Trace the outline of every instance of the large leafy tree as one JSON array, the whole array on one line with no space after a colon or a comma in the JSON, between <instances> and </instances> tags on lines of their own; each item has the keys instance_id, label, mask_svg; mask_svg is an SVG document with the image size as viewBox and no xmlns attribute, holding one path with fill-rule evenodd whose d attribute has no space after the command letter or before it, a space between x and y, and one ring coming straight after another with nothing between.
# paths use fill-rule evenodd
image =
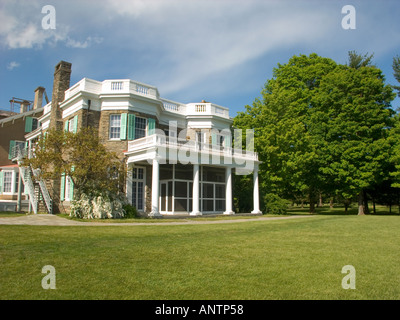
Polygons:
<instances>
[{"instance_id":1,"label":"large leafy tree","mask_svg":"<svg viewBox=\"0 0 400 320\"><path fill-rule=\"evenodd\" d=\"M101 193L107 191L115 194L123 189L124 170L124 166L115 153L109 152L101 142L96 131L92 128L84 128L75 133L64 131L50 130L39 140L38 144L35 148L34 157L25 160L25 165L30 165L35 169L40 169L40 174L43 179L57 179L63 174L70 177L74 185L74 194L77 199L83 193L88 194Z\"/></svg>"},{"instance_id":2,"label":"large leafy tree","mask_svg":"<svg viewBox=\"0 0 400 320\"><path fill-rule=\"evenodd\" d=\"M352 52L349 65L338 65L330 59L321 57L315 54L292 57L287 64L279 65L274 71L274 78L268 80L262 93L262 99L256 99L251 107L246 105L246 112L239 113L234 122L238 128L255 128L255 146L263 163L260 168L261 188L262 193L276 193L288 199L307 196L310 202L310 211L313 211L313 203L320 192L331 195L338 195L345 199L351 199L358 195L360 202L359 213L363 214L367 211L365 191L387 178L387 160L390 154L390 144L387 138L389 130L392 126L393 112L390 107L390 102L394 97L390 86L385 85L384 77L381 70L371 65L371 56L360 56Z\"/></svg>"},{"instance_id":3,"label":"large leafy tree","mask_svg":"<svg viewBox=\"0 0 400 320\"><path fill-rule=\"evenodd\" d=\"M314 105L325 113L319 120L323 129L318 135L324 139L325 151L328 156L327 166L321 168L337 188L336 192L345 198L351 198L357 194L359 198L359 214L363 214L368 212L366 193L368 189L388 178L388 160L390 156L391 146L388 138L389 132L393 125L393 111L389 105L394 97L391 87L385 84L384 77L381 70L373 66L368 65L356 67L340 66L324 77L314 97Z\"/></svg>"},{"instance_id":4,"label":"large leafy tree","mask_svg":"<svg viewBox=\"0 0 400 320\"><path fill-rule=\"evenodd\" d=\"M324 160L321 156L320 144L312 133L313 120L310 111L313 107L312 100L314 93L324 76L336 68L336 63L331 59L319 57L315 54L292 57L287 64L281 65L274 69L274 77L267 82L262 93L262 100L256 99L251 107L246 105L246 112L241 113L235 118L234 125L242 129L249 128L255 128L255 146L260 158L263 162L260 167L261 193L276 193L283 197L294 200L306 195L311 204L310 208L312 212L321 187L324 183L319 169L323 164Z\"/></svg>"}]
</instances>

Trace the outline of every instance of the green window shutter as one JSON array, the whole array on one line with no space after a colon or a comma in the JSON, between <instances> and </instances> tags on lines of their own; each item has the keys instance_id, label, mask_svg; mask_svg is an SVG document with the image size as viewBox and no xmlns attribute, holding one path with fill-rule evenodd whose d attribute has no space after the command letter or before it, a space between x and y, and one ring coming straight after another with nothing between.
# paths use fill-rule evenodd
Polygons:
<instances>
[{"instance_id":1,"label":"green window shutter","mask_svg":"<svg viewBox=\"0 0 400 320\"><path fill-rule=\"evenodd\" d=\"M71 202L73 200L74 188L74 184L72 180L73 179L70 179L69 194L69 198Z\"/></svg>"},{"instance_id":2,"label":"green window shutter","mask_svg":"<svg viewBox=\"0 0 400 320\"><path fill-rule=\"evenodd\" d=\"M10 159L12 159L12 151L15 146L15 142L14 140L10 140L9 150L9 154L8 159L12 160Z\"/></svg>"},{"instance_id":3,"label":"green window shutter","mask_svg":"<svg viewBox=\"0 0 400 320\"><path fill-rule=\"evenodd\" d=\"M69 122L67 119L66 122L64 124L64 131L68 131L69 129Z\"/></svg>"},{"instance_id":4,"label":"green window shutter","mask_svg":"<svg viewBox=\"0 0 400 320\"><path fill-rule=\"evenodd\" d=\"M61 187L60 196L60 200L63 201L65 200L65 174L64 172L61 176Z\"/></svg>"},{"instance_id":5,"label":"green window shutter","mask_svg":"<svg viewBox=\"0 0 400 320\"><path fill-rule=\"evenodd\" d=\"M3 171L0 171L0 193L4 192L3 191Z\"/></svg>"},{"instance_id":6,"label":"green window shutter","mask_svg":"<svg viewBox=\"0 0 400 320\"><path fill-rule=\"evenodd\" d=\"M70 179L69 193L69 197L70 201L73 200L74 188L74 184L71 178ZM71 168L72 173L73 171L74 173L75 168L73 165Z\"/></svg>"},{"instance_id":7,"label":"green window shutter","mask_svg":"<svg viewBox=\"0 0 400 320\"><path fill-rule=\"evenodd\" d=\"M73 125L73 133L76 133L78 128L78 115L76 115L74 116Z\"/></svg>"},{"instance_id":8,"label":"green window shutter","mask_svg":"<svg viewBox=\"0 0 400 320\"><path fill-rule=\"evenodd\" d=\"M135 115L133 114L128 114L128 127L127 131L128 131L127 135L127 139L130 140L134 140L135 138Z\"/></svg>"},{"instance_id":9,"label":"green window shutter","mask_svg":"<svg viewBox=\"0 0 400 320\"><path fill-rule=\"evenodd\" d=\"M123 113L122 115L121 113L121 121L120 134L120 138L121 140L125 140L127 137L127 113Z\"/></svg>"},{"instance_id":10,"label":"green window shutter","mask_svg":"<svg viewBox=\"0 0 400 320\"><path fill-rule=\"evenodd\" d=\"M26 117L25 120L25 133L28 133L32 131L33 119L32 117Z\"/></svg>"},{"instance_id":11,"label":"green window shutter","mask_svg":"<svg viewBox=\"0 0 400 320\"><path fill-rule=\"evenodd\" d=\"M150 118L149 120L148 118L148 134L149 136L155 134L155 119Z\"/></svg>"}]
</instances>

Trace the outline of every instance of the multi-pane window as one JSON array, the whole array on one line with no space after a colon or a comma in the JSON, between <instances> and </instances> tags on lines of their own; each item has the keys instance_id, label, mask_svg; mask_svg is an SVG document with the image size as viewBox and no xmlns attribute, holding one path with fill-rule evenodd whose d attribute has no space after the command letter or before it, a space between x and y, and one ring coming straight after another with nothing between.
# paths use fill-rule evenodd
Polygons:
<instances>
[{"instance_id":1,"label":"multi-pane window","mask_svg":"<svg viewBox=\"0 0 400 320\"><path fill-rule=\"evenodd\" d=\"M3 176L3 192L6 193L11 193L12 191L12 178L13 172L11 171L4 171Z\"/></svg>"},{"instance_id":2,"label":"multi-pane window","mask_svg":"<svg viewBox=\"0 0 400 320\"><path fill-rule=\"evenodd\" d=\"M120 138L121 124L121 116L120 114L110 115L110 123L109 138L112 139L118 139Z\"/></svg>"},{"instance_id":3,"label":"multi-pane window","mask_svg":"<svg viewBox=\"0 0 400 320\"><path fill-rule=\"evenodd\" d=\"M38 127L38 119L34 118L32 120L32 131L36 130Z\"/></svg>"},{"instance_id":4,"label":"multi-pane window","mask_svg":"<svg viewBox=\"0 0 400 320\"><path fill-rule=\"evenodd\" d=\"M146 136L146 118L144 118L136 117L135 124L135 139L137 139L142 138Z\"/></svg>"},{"instance_id":5,"label":"multi-pane window","mask_svg":"<svg viewBox=\"0 0 400 320\"><path fill-rule=\"evenodd\" d=\"M144 168L133 168L132 175L132 205L136 207L137 210L142 211L144 210Z\"/></svg>"}]
</instances>

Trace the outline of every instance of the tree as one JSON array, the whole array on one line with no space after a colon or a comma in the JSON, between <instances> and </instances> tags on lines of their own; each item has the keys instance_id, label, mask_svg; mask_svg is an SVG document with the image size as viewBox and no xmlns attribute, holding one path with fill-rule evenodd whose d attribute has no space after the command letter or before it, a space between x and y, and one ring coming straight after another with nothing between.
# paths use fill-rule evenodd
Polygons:
<instances>
[{"instance_id":1,"label":"tree","mask_svg":"<svg viewBox=\"0 0 400 320\"><path fill-rule=\"evenodd\" d=\"M364 55L357 54L355 51L349 51L348 53L349 59L348 66L351 68L357 69L363 67L371 66L371 62L374 54L372 54L368 56L368 53Z\"/></svg>"},{"instance_id":2,"label":"tree","mask_svg":"<svg viewBox=\"0 0 400 320\"><path fill-rule=\"evenodd\" d=\"M391 108L390 103L394 98L391 87L385 84L385 80L381 70L373 66L362 66L358 68L347 66L339 66L322 80L314 99L314 104L325 113L325 117L321 117L325 147L325 151L329 157L328 165L323 170L338 187L337 191L346 199L358 194L359 201L359 214L368 213L366 191L374 185L388 178L388 159L390 158L391 146L388 138L390 129L393 125L393 118L394 112Z\"/></svg>"},{"instance_id":3,"label":"tree","mask_svg":"<svg viewBox=\"0 0 400 320\"><path fill-rule=\"evenodd\" d=\"M97 133L93 128L84 128L75 133L65 131L49 130L39 141L35 149L33 157L24 161L24 165L30 165L35 169L40 169L40 176L44 179L58 179L62 175L69 176L73 183L74 187L74 197L78 199L82 193L89 194L105 192L117 193L123 190L124 166L115 153L108 152L103 144L101 143Z\"/></svg>"},{"instance_id":4,"label":"tree","mask_svg":"<svg viewBox=\"0 0 400 320\"><path fill-rule=\"evenodd\" d=\"M312 107L312 97L321 80L327 73L336 68L336 63L330 59L320 57L314 53L309 56L302 55L292 57L287 64L281 65L274 69L274 77L266 82L262 95L262 100L256 99L251 107L246 105L246 112L239 113L234 121L234 125L241 129L255 128L255 148L263 162L260 167L261 193L275 193L284 198L294 200L307 193L310 204L310 211L314 212L314 205L317 200L320 189L323 184L319 169L323 164L324 159L321 155L320 144L310 131L313 125L310 111Z\"/></svg>"},{"instance_id":5,"label":"tree","mask_svg":"<svg viewBox=\"0 0 400 320\"><path fill-rule=\"evenodd\" d=\"M278 66L274 71L274 79L268 80L262 93L262 99L256 99L251 107L246 105L246 112L239 113L233 122L238 128L255 128L255 147L262 162L260 166L261 190L264 194L274 193L285 199L303 198L307 193L312 213L319 194L341 197L347 203L357 195L359 199L359 215L368 212L367 191L388 178L388 159L390 158L391 146L388 136L393 124L393 111L390 104L394 97L391 87L385 84L385 80L381 70L371 65L371 56L360 56L350 52L350 65L337 65L333 60L313 54L292 57L287 64Z\"/></svg>"},{"instance_id":6,"label":"tree","mask_svg":"<svg viewBox=\"0 0 400 320\"><path fill-rule=\"evenodd\" d=\"M393 59L393 65L392 65L394 73L394 76L398 83L400 83L400 57L398 56L394 58ZM391 86L396 90L398 91L397 94L400 98L400 86L393 86L395 85Z\"/></svg>"}]
</instances>

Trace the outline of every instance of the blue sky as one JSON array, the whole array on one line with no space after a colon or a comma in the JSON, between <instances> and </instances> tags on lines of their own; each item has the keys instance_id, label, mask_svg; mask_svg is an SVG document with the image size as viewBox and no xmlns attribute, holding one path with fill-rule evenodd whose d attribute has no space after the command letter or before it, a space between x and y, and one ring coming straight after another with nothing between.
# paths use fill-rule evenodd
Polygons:
<instances>
[{"instance_id":1,"label":"blue sky","mask_svg":"<svg viewBox=\"0 0 400 320\"><path fill-rule=\"evenodd\" d=\"M265 82L272 77L273 68L279 63L285 63L294 55L316 53L321 56L328 57L339 63L346 63L349 51L354 50L361 54L374 53L373 63L383 70L388 84L396 84L392 69L392 58L400 54L400 0L371 1L367 0L289 0L277 1L267 0L71 0L0 0L0 109L9 110L11 97L33 100L35 88L43 85L51 98L54 67L61 59L72 63L71 85L86 77L101 81L107 79L131 79L157 86L162 97L184 103L198 102L203 99L230 108L231 117L258 98ZM346 5L353 5L356 11L356 29L342 29L342 7ZM52 5L56 11L56 29L42 29L42 19L47 15L41 12L44 5ZM400 107L400 102L397 98L393 103L394 108Z\"/></svg>"}]
</instances>

